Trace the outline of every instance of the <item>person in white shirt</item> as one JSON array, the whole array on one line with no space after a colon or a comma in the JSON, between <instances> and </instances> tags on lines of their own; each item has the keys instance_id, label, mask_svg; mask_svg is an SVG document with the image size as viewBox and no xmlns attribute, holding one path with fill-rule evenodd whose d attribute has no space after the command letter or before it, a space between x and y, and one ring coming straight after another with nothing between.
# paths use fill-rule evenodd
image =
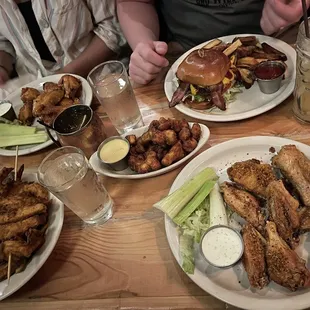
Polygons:
<instances>
[{"instance_id":1,"label":"person in white shirt","mask_svg":"<svg viewBox=\"0 0 310 310\"><path fill-rule=\"evenodd\" d=\"M116 16L115 1L105 0L0 0L0 86L10 79L14 68L18 76L29 75L35 77L39 75L46 76L55 73L71 73L80 75L85 77L93 67L107 60L118 57L121 49L126 43L119 26Z\"/></svg>"}]
</instances>

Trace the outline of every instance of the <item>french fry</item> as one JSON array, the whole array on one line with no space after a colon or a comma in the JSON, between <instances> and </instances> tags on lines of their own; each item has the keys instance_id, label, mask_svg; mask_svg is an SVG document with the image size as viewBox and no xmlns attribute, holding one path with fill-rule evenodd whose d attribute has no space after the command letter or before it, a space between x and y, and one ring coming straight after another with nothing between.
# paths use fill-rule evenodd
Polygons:
<instances>
[{"instance_id":1,"label":"french fry","mask_svg":"<svg viewBox=\"0 0 310 310\"><path fill-rule=\"evenodd\" d=\"M242 44L240 40L239 39L237 40L231 45L226 49L222 52L226 55L229 56L236 51L238 47L242 46Z\"/></svg>"},{"instance_id":2,"label":"french fry","mask_svg":"<svg viewBox=\"0 0 310 310\"><path fill-rule=\"evenodd\" d=\"M253 57L246 57L238 59L237 63L237 67L245 66L249 66L252 67L257 65L258 64L257 60Z\"/></svg>"},{"instance_id":3,"label":"french fry","mask_svg":"<svg viewBox=\"0 0 310 310\"><path fill-rule=\"evenodd\" d=\"M216 40L213 40L205 45L204 47L203 45L203 49L211 49L216 46L217 46L223 42L219 39L214 39Z\"/></svg>"},{"instance_id":4,"label":"french fry","mask_svg":"<svg viewBox=\"0 0 310 310\"><path fill-rule=\"evenodd\" d=\"M254 36L246 36L244 37L235 37L233 41L234 42L238 40L240 40L242 44L242 45L247 46L255 46L257 42L257 38Z\"/></svg>"}]
</instances>

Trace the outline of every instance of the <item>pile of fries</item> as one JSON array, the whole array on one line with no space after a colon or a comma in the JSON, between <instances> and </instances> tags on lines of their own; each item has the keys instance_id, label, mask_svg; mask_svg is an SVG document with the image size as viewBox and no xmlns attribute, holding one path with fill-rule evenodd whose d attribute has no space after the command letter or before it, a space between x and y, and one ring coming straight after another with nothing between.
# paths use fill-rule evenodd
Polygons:
<instances>
[{"instance_id":1,"label":"pile of fries","mask_svg":"<svg viewBox=\"0 0 310 310\"><path fill-rule=\"evenodd\" d=\"M287 60L287 56L282 52L278 50L266 43L260 43L255 36L249 36L245 37L235 37L232 43L226 43L217 38L204 46L203 49L214 49L222 52L230 58L231 66L230 70L231 76L229 80L241 81L247 90L253 85L255 80L253 73L255 68L259 63L270 60L279 61L283 63Z\"/></svg>"}]
</instances>

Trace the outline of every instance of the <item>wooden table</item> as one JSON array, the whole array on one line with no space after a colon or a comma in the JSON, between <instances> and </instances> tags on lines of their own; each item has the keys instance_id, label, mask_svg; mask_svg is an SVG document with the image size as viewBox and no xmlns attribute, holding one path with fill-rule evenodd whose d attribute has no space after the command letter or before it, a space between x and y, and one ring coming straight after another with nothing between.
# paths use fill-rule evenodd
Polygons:
<instances>
[{"instance_id":1,"label":"wooden table","mask_svg":"<svg viewBox=\"0 0 310 310\"><path fill-rule=\"evenodd\" d=\"M171 184L182 168L152 179L136 180L121 180L106 178L105 183L115 202L115 213L112 220L101 226L85 226L70 210L66 209L63 229L57 245L48 260L40 270L24 287L0 304L0 309L211 309L237 309L227 305L204 292L190 280L177 264L170 250L165 234L163 213L152 208L152 204L168 193ZM292 97L278 107L260 116L248 120L231 123L206 123L211 131L211 136L204 150L223 141L245 136L266 135L285 137L305 143L310 144L310 126L296 122L291 111ZM136 95L146 124L160 116L180 118L184 116L176 110L168 108L162 84L136 89ZM25 164L28 170L34 170L52 147L36 154L20 157L19 162ZM14 166L14 158L0 157L1 166ZM112 129L107 119L104 120L111 135Z\"/></svg>"}]
</instances>

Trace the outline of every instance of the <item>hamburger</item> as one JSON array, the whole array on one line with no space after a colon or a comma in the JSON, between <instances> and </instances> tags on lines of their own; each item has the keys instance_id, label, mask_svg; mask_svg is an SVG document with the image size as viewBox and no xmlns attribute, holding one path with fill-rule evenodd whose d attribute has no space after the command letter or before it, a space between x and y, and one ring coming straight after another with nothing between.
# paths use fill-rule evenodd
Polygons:
<instances>
[{"instance_id":1,"label":"hamburger","mask_svg":"<svg viewBox=\"0 0 310 310\"><path fill-rule=\"evenodd\" d=\"M235 85L235 75L231 67L231 61L223 52L216 49L200 49L192 52L184 59L177 69L176 76L179 82L179 87L175 92L168 106L172 107L181 102L186 104L195 109L204 110L215 106L222 110L226 109L225 93Z\"/></svg>"}]
</instances>

